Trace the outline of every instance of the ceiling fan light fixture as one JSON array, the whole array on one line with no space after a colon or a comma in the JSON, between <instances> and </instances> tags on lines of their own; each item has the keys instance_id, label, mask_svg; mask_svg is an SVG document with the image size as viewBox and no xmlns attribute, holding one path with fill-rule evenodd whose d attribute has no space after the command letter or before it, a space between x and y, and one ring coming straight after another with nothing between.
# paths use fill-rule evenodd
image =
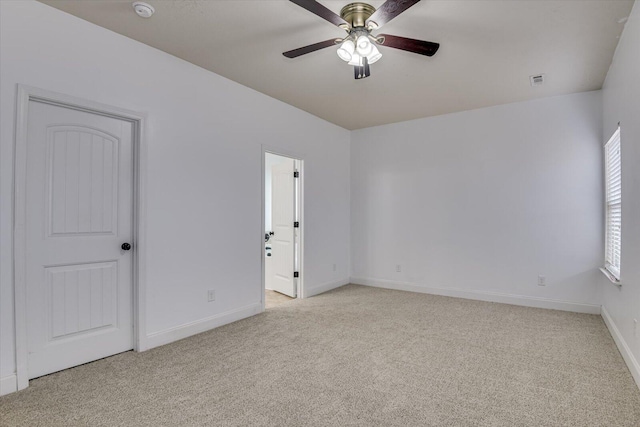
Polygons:
<instances>
[{"instance_id":1,"label":"ceiling fan light fixture","mask_svg":"<svg viewBox=\"0 0 640 427\"><path fill-rule=\"evenodd\" d=\"M376 62L380 59L382 58L382 53L380 53L376 46L372 44L372 49L371 53L367 56L368 62L370 64L372 64Z\"/></svg>"},{"instance_id":2,"label":"ceiling fan light fixture","mask_svg":"<svg viewBox=\"0 0 640 427\"><path fill-rule=\"evenodd\" d=\"M288 0L349 33L344 39L330 39L282 53L286 58L294 58L332 46L339 45L337 52L339 58L354 67L354 75L357 80L370 76L370 65L380 60L382 56L376 45L402 50L431 57L438 51L440 44L431 42L386 34L375 35L371 33L377 30L421 0L386 0L378 9L366 3L357 0L343 7L338 15L322 4L317 0Z\"/></svg>"},{"instance_id":3,"label":"ceiling fan light fixture","mask_svg":"<svg viewBox=\"0 0 640 427\"><path fill-rule=\"evenodd\" d=\"M357 38L357 49L358 53L362 56L366 56L370 54L372 50L373 46L369 39L367 35L362 35Z\"/></svg>"},{"instance_id":4,"label":"ceiling fan light fixture","mask_svg":"<svg viewBox=\"0 0 640 427\"><path fill-rule=\"evenodd\" d=\"M354 53L351 60L348 63L348 65L358 66L362 66L363 64L363 57L356 52L354 52Z\"/></svg>"},{"instance_id":5,"label":"ceiling fan light fixture","mask_svg":"<svg viewBox=\"0 0 640 427\"><path fill-rule=\"evenodd\" d=\"M342 45L338 48L337 53L338 55L343 61L348 62L352 60L353 55L355 51L355 45L352 40L347 40L342 43Z\"/></svg>"}]
</instances>

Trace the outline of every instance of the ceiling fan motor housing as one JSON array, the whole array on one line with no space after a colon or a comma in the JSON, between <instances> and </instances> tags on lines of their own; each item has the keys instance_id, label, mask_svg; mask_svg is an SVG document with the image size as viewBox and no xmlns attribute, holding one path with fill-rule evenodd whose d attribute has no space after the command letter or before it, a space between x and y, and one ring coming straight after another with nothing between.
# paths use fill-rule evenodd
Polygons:
<instances>
[{"instance_id":1,"label":"ceiling fan motor housing","mask_svg":"<svg viewBox=\"0 0 640 427\"><path fill-rule=\"evenodd\" d=\"M341 18L351 25L352 28L363 27L365 26L367 20L376 10L374 7L368 4L360 2L356 2L348 4L342 8L340 14Z\"/></svg>"}]
</instances>

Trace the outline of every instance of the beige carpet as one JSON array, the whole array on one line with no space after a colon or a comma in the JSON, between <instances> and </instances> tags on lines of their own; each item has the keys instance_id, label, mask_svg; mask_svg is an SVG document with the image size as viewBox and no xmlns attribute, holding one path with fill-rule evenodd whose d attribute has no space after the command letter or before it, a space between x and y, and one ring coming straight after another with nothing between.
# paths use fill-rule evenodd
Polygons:
<instances>
[{"instance_id":1,"label":"beige carpet","mask_svg":"<svg viewBox=\"0 0 640 427\"><path fill-rule=\"evenodd\" d=\"M294 299L288 296L272 290L265 289L265 309L269 309L290 301Z\"/></svg>"},{"instance_id":2,"label":"beige carpet","mask_svg":"<svg viewBox=\"0 0 640 427\"><path fill-rule=\"evenodd\" d=\"M307 300L294 300L252 318L140 354L129 352L35 380L27 390L0 398L1 425L6 426L558 426L640 426L640 394L600 316L586 315L378 289L351 285Z\"/></svg>"}]
</instances>

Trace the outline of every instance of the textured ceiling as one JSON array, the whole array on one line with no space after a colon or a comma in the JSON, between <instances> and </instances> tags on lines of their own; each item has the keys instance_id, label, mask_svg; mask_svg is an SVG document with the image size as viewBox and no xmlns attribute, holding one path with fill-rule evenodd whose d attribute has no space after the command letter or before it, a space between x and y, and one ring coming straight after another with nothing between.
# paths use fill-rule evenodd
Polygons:
<instances>
[{"instance_id":1,"label":"textured ceiling","mask_svg":"<svg viewBox=\"0 0 640 427\"><path fill-rule=\"evenodd\" d=\"M42 0L42 2L169 53L348 129L355 129L453 112L549 96L600 89L624 25L617 21L629 15L633 1L621 0L580 1L576 0L481 0L445 1L423 0L377 32L381 32L442 43L439 52L431 58L382 47L383 58L371 67L371 77L357 81L353 79L353 70L338 58L334 46L293 60L283 57L282 52L327 39L345 35L343 31L286 0L147 0L157 11L151 19L142 19L133 12L131 1L109 0ZM543 87L530 87L529 75L545 73L547 80ZM336 13L349 1L320 1ZM372 6L379 7L383 1L371 1Z\"/></svg>"}]
</instances>

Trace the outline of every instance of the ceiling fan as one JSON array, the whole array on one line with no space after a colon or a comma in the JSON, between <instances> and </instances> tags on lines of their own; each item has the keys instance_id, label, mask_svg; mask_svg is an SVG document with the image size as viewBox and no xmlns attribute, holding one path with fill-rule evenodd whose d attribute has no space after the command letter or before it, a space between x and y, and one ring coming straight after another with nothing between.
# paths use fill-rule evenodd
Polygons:
<instances>
[{"instance_id":1,"label":"ceiling fan","mask_svg":"<svg viewBox=\"0 0 640 427\"><path fill-rule=\"evenodd\" d=\"M331 46L340 45L337 51L338 56L350 65L354 66L354 79L361 79L370 76L370 65L379 60L382 56L376 45L390 47L428 56L433 56L439 48L439 43L424 41L386 34L375 36L372 33L421 0L388 0L377 10L369 4L360 2L351 3L343 7L339 16L315 0L289 0L308 11L347 31L348 35L342 39L331 39L282 53L286 58L293 58Z\"/></svg>"}]
</instances>

